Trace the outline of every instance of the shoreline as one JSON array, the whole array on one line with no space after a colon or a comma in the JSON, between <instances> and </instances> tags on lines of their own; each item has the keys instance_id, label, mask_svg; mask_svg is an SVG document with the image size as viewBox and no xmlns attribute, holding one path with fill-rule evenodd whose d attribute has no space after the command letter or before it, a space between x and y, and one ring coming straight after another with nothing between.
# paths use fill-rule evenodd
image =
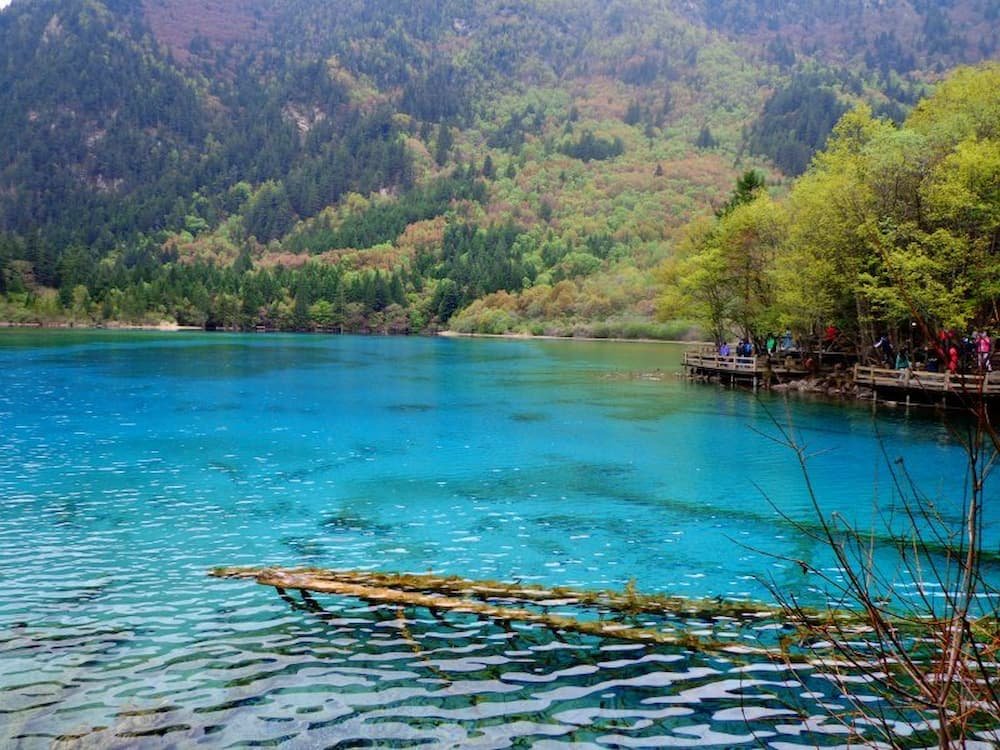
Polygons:
<instances>
[{"instance_id":1,"label":"shoreline","mask_svg":"<svg viewBox=\"0 0 1000 750\"><path fill-rule=\"evenodd\" d=\"M474 333L466 333L448 330L444 330L432 335L449 338L475 338L498 339L594 342L639 343L685 345L707 345L711 342L696 340L670 339L577 336L537 335L521 333L496 334Z\"/></svg>"},{"instance_id":2,"label":"shoreline","mask_svg":"<svg viewBox=\"0 0 1000 750\"><path fill-rule=\"evenodd\" d=\"M202 331L206 329L196 326L182 326L175 323L163 322L156 324L134 324L114 323L103 325L96 325L78 324L66 322L26 322L0 321L0 329L68 330L83 330L87 331L104 330L139 330L162 331Z\"/></svg>"},{"instance_id":3,"label":"shoreline","mask_svg":"<svg viewBox=\"0 0 1000 750\"><path fill-rule=\"evenodd\" d=\"M697 340L611 337L540 335L524 333L491 334L483 333L467 333L448 330L426 333L405 333L399 334L385 333L336 333L328 331L265 331L261 333L279 333L309 335L325 335L398 336L402 337L425 336L448 338L463 338L502 339L524 341L536 340L545 341L634 343L655 344L690 345L705 345L711 342ZM164 321L158 324L136 324L114 323L99 325L64 322L17 322L0 320L0 329L73 330L134 330L170 332L179 331L222 333L256 333L252 330L242 330L220 329L210 331L200 326L185 326Z\"/></svg>"}]
</instances>

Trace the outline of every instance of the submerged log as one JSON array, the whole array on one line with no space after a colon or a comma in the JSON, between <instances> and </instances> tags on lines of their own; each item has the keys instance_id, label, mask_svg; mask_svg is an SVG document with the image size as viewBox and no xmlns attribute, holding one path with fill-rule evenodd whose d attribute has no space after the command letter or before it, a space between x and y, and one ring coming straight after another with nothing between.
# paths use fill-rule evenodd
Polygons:
<instances>
[{"instance_id":1,"label":"submerged log","mask_svg":"<svg viewBox=\"0 0 1000 750\"><path fill-rule=\"evenodd\" d=\"M355 584L403 591L453 595L481 599L501 599L528 602L541 606L576 606L602 609L630 615L647 614L698 617L714 617L725 616L743 620L781 616L784 610L751 602L728 601L721 599L695 599L676 596L640 594L630 585L624 592L576 589L567 587L538 587L495 581L475 581L455 576L441 576L430 574L390 573L363 571L341 571L311 568L286 569L250 567L219 567L210 572L212 576L226 578L247 578L271 585L282 585L270 582L277 576L295 574L317 583Z\"/></svg>"},{"instance_id":2,"label":"submerged log","mask_svg":"<svg viewBox=\"0 0 1000 750\"><path fill-rule=\"evenodd\" d=\"M521 622L537 624L556 630L634 641L678 645L701 650L720 651L738 648L733 644L728 644L680 630L669 630L596 619L584 619L543 611L548 607L578 607L630 616L640 614L679 617L708 617L754 621L778 616L779 611L750 604L642 595L629 586L625 593L557 588L530 587L491 581L471 581L459 578L430 575L299 569L229 567L214 569L209 575L224 578L250 579L260 584L272 586L289 602L286 590L340 595L374 603L420 607L435 611L465 612L505 622ZM750 649L743 643L738 650L767 654L767 649ZM526 609L527 605L543 609Z\"/></svg>"},{"instance_id":3,"label":"submerged log","mask_svg":"<svg viewBox=\"0 0 1000 750\"><path fill-rule=\"evenodd\" d=\"M762 657L787 663L807 660L809 655L838 649L835 643L854 638L878 654L882 640L861 611L788 609L749 603L637 594L631 582L624 592L590 591L559 587L545 588L490 581L472 581L458 577L298 568L221 567L209 572L213 577L247 579L273 587L288 605L319 614L327 612L311 593L331 594L373 603L426 608L435 616L444 611L468 613L507 623L526 622L559 631L648 643L667 644L701 651ZM767 626L776 639L773 645L749 646L744 640L734 641L692 632L692 626L703 633L708 620L724 626L728 622ZM888 617L889 623L913 645L936 643L931 637L941 624L941 620ZM970 622L980 636L996 644L1000 631L995 614ZM546 611L550 607L573 607L590 613L591 620ZM623 622L642 613L648 620L638 624ZM288 589L300 591L301 602L287 593ZM664 619L658 624L647 621L656 616ZM609 613L619 620L600 619ZM732 631L718 634L732 638ZM771 630L776 623L780 632Z\"/></svg>"}]
</instances>

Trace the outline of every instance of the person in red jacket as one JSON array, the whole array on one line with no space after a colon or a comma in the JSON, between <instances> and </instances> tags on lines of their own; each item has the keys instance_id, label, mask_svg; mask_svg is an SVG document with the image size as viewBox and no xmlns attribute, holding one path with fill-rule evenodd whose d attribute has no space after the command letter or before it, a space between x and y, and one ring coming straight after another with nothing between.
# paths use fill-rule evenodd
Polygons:
<instances>
[{"instance_id":1,"label":"person in red jacket","mask_svg":"<svg viewBox=\"0 0 1000 750\"><path fill-rule=\"evenodd\" d=\"M959 365L959 351L956 344L953 340L949 342L948 355L948 361L947 368L950 373L957 373Z\"/></svg>"}]
</instances>

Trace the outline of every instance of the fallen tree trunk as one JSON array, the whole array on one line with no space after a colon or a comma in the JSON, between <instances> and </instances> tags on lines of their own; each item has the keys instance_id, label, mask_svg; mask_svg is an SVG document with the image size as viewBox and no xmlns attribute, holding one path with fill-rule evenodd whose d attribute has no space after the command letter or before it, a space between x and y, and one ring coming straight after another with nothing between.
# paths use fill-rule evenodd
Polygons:
<instances>
[{"instance_id":1,"label":"fallen tree trunk","mask_svg":"<svg viewBox=\"0 0 1000 750\"><path fill-rule=\"evenodd\" d=\"M332 570L228 567L214 569L209 575L222 578L250 579L260 584L273 586L288 600L285 590L301 590L307 608L316 609L315 601L305 597L306 592L333 594L375 603L422 607L434 611L466 612L501 621L539 624L557 630L634 641L679 645L701 650L728 650L732 645L678 630L627 625L620 622L578 618L524 607L531 606L539 608L573 606L602 610L622 615L651 614L692 617L706 616L759 620L778 616L778 611L753 605L641 595L629 589L625 593L584 591L564 588L541 588L487 581L471 581L455 577ZM498 599L523 605L510 606L493 603ZM745 653L745 644L738 648Z\"/></svg>"},{"instance_id":2,"label":"fallen tree trunk","mask_svg":"<svg viewBox=\"0 0 1000 750\"><path fill-rule=\"evenodd\" d=\"M247 578L272 585L271 580L280 575L295 575L317 584L354 584L404 591L454 595L484 599L502 599L529 602L544 606L579 606L605 609L625 614L652 614L697 617L727 616L739 619L755 619L780 616L783 610L750 602L737 602L718 599L695 599L673 596L640 594L627 585L625 592L585 590L562 587L543 588L493 581L474 581L454 576L439 576L431 574L392 573L301 568L220 567L211 571L210 575L225 578Z\"/></svg>"}]
</instances>

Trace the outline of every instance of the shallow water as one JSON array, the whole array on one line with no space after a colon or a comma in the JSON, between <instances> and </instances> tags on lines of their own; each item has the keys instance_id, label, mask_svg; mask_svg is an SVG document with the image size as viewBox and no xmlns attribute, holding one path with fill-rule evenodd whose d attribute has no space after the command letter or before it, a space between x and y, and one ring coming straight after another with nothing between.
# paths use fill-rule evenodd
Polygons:
<instances>
[{"instance_id":1,"label":"shallow water","mask_svg":"<svg viewBox=\"0 0 1000 750\"><path fill-rule=\"evenodd\" d=\"M476 620L327 599L325 616L291 608L262 586L204 576L215 565L289 565L456 574L476 578L620 589L633 578L639 591L771 601L768 585L817 601L814 583L784 557L829 570L825 549L795 527L815 520L794 454L771 439L790 420L812 456L809 472L823 506L864 528L882 529L883 512L895 502L885 459L904 455L913 480L947 518L961 512L962 453L944 424L926 415L883 412L875 422L866 408L776 398L689 384L675 377L681 349L670 345L439 339L1 331L0 350L0 747L47 747L59 738L104 746L460 746L507 747L573 742L601 746L807 746L843 743L840 725L825 717L824 703L838 701L829 679L809 668L789 673L738 655L711 656ZM722 621L703 624L739 644L753 644L760 632ZM986 528L990 549L997 549L996 502Z\"/></svg>"}]
</instances>

